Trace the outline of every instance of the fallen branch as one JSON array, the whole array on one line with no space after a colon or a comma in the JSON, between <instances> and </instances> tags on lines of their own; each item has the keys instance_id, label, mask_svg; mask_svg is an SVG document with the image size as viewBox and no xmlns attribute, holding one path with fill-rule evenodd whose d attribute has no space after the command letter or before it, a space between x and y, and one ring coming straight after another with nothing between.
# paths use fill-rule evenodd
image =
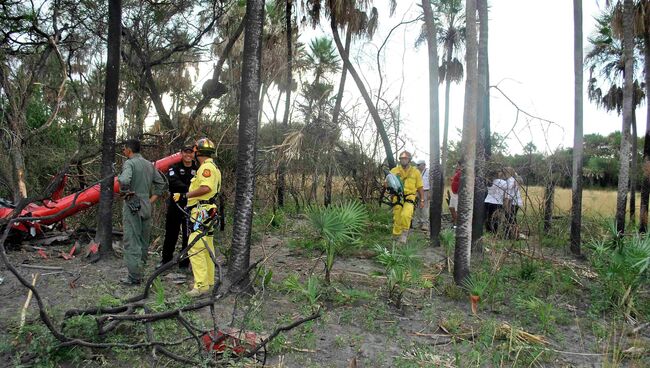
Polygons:
<instances>
[{"instance_id":1,"label":"fallen branch","mask_svg":"<svg viewBox=\"0 0 650 368\"><path fill-rule=\"evenodd\" d=\"M31 269L40 269L54 271L61 271L65 270L62 267L52 266L39 265L25 264L18 264L19 268L20 267Z\"/></svg>"},{"instance_id":2,"label":"fallen branch","mask_svg":"<svg viewBox=\"0 0 650 368\"><path fill-rule=\"evenodd\" d=\"M23 328L25 323L26 317L26 313L27 309L29 306L33 295L32 290L29 290L26 300L23 307L21 311L19 330L22 331ZM37 280L39 275L37 272L36 274L32 274L32 286L35 286Z\"/></svg>"}]
</instances>

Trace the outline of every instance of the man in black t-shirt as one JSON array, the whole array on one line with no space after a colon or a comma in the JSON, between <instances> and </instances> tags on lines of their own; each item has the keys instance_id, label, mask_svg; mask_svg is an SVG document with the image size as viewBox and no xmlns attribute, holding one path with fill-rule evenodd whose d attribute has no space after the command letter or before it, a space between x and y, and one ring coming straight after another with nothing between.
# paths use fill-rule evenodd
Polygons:
<instances>
[{"instance_id":1,"label":"man in black t-shirt","mask_svg":"<svg viewBox=\"0 0 650 368\"><path fill-rule=\"evenodd\" d=\"M167 201L168 209L166 217L165 234L165 239L163 245L162 259L159 267L172 260L180 228L182 231L182 250L187 247L189 235L186 216L180 209L186 207L186 200L184 199L176 203L171 196ZM169 168L167 175L170 193L187 193L191 180L195 175L198 167L194 159L194 147L189 145L182 148L181 152L182 156L181 162L173 165ZM183 270L188 270L190 262L187 258L179 262L179 268Z\"/></svg>"}]
</instances>

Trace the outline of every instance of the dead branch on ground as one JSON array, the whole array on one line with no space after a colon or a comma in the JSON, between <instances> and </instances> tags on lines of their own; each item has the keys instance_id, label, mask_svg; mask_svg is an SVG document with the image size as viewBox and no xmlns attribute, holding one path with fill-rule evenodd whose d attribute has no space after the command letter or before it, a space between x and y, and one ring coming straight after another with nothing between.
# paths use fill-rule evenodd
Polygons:
<instances>
[{"instance_id":1,"label":"dead branch on ground","mask_svg":"<svg viewBox=\"0 0 650 368\"><path fill-rule=\"evenodd\" d=\"M118 348L134 350L139 349L152 349L152 355L159 353L184 364L199 365L200 361L190 358L196 354L184 356L167 348L180 346L191 341L196 343L199 355L203 357L212 365L218 364L221 356L211 348L227 339L239 340L246 349L238 358L248 358L256 356L273 338L302 324L320 317L320 311L285 326L277 327L268 337L256 341L248 346L245 338L225 334L217 337L219 329L215 306L230 295L240 296L234 287L240 280L223 288L221 267L216 261L216 255L211 251L207 250L216 266L216 282L211 294L189 305L168 310L155 312L150 309L147 303L154 280L181 260L188 257L187 253L194 243L202 239L205 234L196 237L188 247L172 261L153 272L143 285L142 293L123 301L121 305L110 307L97 307L85 309L71 309L65 312L63 321L60 328L56 328L53 317L48 313L41 294L34 284L29 282L8 259L5 244L13 226L18 222L36 220L31 217L19 217L20 212L34 200L21 200L7 221L2 224L0 239L0 259L5 266L30 293L36 301L41 321L59 342L58 348L77 346L95 349L105 349ZM92 316L98 324L97 334L105 336L123 323L144 324L146 333L146 342L121 342L117 343L97 342L87 339L69 337L64 331L67 320L76 316ZM151 323L167 320L176 321L185 332L187 336L177 336L176 340L171 341L155 340ZM186 317L187 313L199 311L207 307L211 309L213 333L196 326ZM247 275L265 260L259 260L251 265L243 275ZM57 185L50 185L42 198L46 198L53 192ZM205 336L209 337L210 343L208 347L204 346ZM61 177L70 165L56 177ZM75 206L76 196L71 205ZM245 313L251 313L253 307ZM252 277L251 284L256 279Z\"/></svg>"}]
</instances>

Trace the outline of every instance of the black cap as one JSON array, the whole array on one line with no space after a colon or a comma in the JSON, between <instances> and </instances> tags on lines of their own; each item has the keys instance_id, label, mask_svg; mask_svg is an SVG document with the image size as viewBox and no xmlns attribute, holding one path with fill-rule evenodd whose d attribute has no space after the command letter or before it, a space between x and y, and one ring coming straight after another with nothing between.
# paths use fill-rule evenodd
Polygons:
<instances>
[{"instance_id":1,"label":"black cap","mask_svg":"<svg viewBox=\"0 0 650 368\"><path fill-rule=\"evenodd\" d=\"M194 151L194 146L192 145L186 145L182 147L181 151L183 152L188 150L193 151Z\"/></svg>"}]
</instances>

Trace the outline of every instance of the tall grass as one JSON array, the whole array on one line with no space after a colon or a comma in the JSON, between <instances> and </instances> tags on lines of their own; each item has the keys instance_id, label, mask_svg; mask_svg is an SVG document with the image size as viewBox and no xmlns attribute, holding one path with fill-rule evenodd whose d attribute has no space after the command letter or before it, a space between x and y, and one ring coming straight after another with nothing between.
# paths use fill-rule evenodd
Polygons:
<instances>
[{"instance_id":1,"label":"tall grass","mask_svg":"<svg viewBox=\"0 0 650 368\"><path fill-rule=\"evenodd\" d=\"M602 190L590 189L588 190L583 190L583 214L594 216L598 216L613 217L616 210L616 190ZM554 199L554 214L558 215L569 214L571 209L571 189L567 188L556 188ZM532 206L539 209L543 199L544 188L536 186L527 186L527 197L523 192L522 195L527 198L525 206ZM638 218L640 202L640 193L636 193L636 213ZM629 197L628 199L628 208L629 206Z\"/></svg>"}]
</instances>

